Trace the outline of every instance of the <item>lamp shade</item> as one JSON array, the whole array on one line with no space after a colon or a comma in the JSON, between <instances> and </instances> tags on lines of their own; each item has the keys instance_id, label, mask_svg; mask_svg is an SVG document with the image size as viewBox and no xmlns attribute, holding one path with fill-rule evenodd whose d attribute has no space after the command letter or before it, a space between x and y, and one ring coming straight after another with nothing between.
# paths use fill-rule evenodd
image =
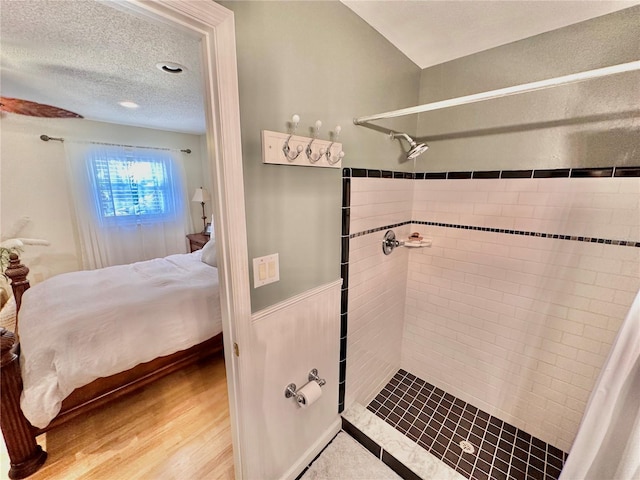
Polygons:
<instances>
[{"instance_id":1,"label":"lamp shade","mask_svg":"<svg viewBox=\"0 0 640 480\"><path fill-rule=\"evenodd\" d=\"M207 190L201 187L196 189L192 199L193 202L204 203L208 202L210 198L210 196Z\"/></svg>"}]
</instances>

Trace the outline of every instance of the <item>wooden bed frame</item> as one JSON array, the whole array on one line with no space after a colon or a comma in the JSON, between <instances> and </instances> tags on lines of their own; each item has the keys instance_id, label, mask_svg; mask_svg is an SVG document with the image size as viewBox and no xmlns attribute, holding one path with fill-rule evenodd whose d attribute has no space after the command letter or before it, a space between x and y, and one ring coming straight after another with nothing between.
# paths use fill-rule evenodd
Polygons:
<instances>
[{"instance_id":1,"label":"wooden bed frame","mask_svg":"<svg viewBox=\"0 0 640 480\"><path fill-rule=\"evenodd\" d=\"M19 340L14 333L3 328L0 332L0 424L10 460L9 478L14 479L26 478L37 471L45 462L48 454L36 443L36 437L41 434L93 409L100 407L114 399L130 393L181 368L195 363L222 350L222 333L188 349L141 364L131 369L109 377L100 378L85 386L75 390L63 401L60 413L47 427L40 429L33 427L24 416L20 407L20 398L22 390L22 381L19 360L20 353ZM10 264L5 273L10 279L16 303L16 312L19 312L23 293L30 287L27 278L29 269L21 264L17 254L10 254ZM16 313L16 331L18 331L18 313Z\"/></svg>"}]
</instances>

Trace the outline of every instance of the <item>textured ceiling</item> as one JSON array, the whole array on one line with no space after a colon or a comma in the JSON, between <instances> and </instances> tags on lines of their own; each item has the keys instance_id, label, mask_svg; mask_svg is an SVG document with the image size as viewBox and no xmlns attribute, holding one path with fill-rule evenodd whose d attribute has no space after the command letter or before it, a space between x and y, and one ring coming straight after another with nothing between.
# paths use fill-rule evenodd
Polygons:
<instances>
[{"instance_id":1,"label":"textured ceiling","mask_svg":"<svg viewBox=\"0 0 640 480\"><path fill-rule=\"evenodd\" d=\"M23 0L19 1L0 0L1 83L0 90L2 96L19 98L52 105L79 113L87 119L173 131L201 134L205 132L205 124L199 40L148 19L142 19L102 3L82 1ZM156 68L156 63L168 61L186 66L187 70L181 74L168 74ZM119 101L133 101L141 107L127 110L119 105Z\"/></svg>"},{"instance_id":2,"label":"textured ceiling","mask_svg":"<svg viewBox=\"0 0 640 480\"><path fill-rule=\"evenodd\" d=\"M342 0L342 2L391 42L420 68L425 68L481 51L559 28L639 4L639 0L627 1L585 0L569 1L557 0L527 1L450 0L446 1L428 0L415 1L405 0Z\"/></svg>"},{"instance_id":3,"label":"textured ceiling","mask_svg":"<svg viewBox=\"0 0 640 480\"><path fill-rule=\"evenodd\" d=\"M43 0L0 0L0 94L51 105L79 113L88 119L174 131L201 134L205 131L199 39L147 19L142 19L114 8L107 2ZM638 4L640 1L480 1L342 0L345 4L382 34L422 68ZM168 61L187 66L184 74L173 75L162 72L154 65ZM117 104L121 101L133 101L141 106L129 111Z\"/></svg>"}]
</instances>

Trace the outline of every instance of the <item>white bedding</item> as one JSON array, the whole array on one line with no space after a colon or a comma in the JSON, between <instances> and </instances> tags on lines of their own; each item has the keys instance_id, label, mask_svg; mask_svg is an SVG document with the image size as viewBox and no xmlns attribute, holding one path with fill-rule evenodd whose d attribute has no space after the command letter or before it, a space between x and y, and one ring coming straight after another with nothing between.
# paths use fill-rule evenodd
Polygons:
<instances>
[{"instance_id":1,"label":"white bedding","mask_svg":"<svg viewBox=\"0 0 640 480\"><path fill-rule=\"evenodd\" d=\"M61 401L74 390L98 378L112 375L131 368L141 363L188 348L222 332L217 269L202 262L198 253L173 255L164 258L89 271L73 272L56 276L25 291L19 314L19 332L21 347L21 366L24 386L21 402L23 412L32 425L43 429L60 411Z\"/></svg>"}]
</instances>

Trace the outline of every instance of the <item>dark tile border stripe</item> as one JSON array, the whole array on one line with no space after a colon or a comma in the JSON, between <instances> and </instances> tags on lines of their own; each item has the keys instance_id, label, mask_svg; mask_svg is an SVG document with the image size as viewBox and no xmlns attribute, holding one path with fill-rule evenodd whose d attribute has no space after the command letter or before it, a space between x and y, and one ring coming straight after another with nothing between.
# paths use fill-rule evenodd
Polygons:
<instances>
[{"instance_id":1,"label":"dark tile border stripe","mask_svg":"<svg viewBox=\"0 0 640 480\"><path fill-rule=\"evenodd\" d=\"M474 170L473 174L473 178L476 179L495 179L500 178L501 172L499 171L481 171L475 172Z\"/></svg>"},{"instance_id":2,"label":"dark tile border stripe","mask_svg":"<svg viewBox=\"0 0 640 480\"><path fill-rule=\"evenodd\" d=\"M341 274L343 282L341 289L341 310L340 333L339 373L338 396L338 413L344 412L345 404L346 382L347 333L348 318L348 290L349 268L350 216L351 180L349 177L343 177L342 182L342 225L341 248ZM344 172L348 170L351 174L351 169L344 169Z\"/></svg>"},{"instance_id":3,"label":"dark tile border stripe","mask_svg":"<svg viewBox=\"0 0 640 480\"><path fill-rule=\"evenodd\" d=\"M380 458L382 450L381 446L379 445L373 440L347 420L342 416L342 430L349 434L353 438L366 448L371 453L378 458Z\"/></svg>"},{"instance_id":4,"label":"dark tile border stripe","mask_svg":"<svg viewBox=\"0 0 640 480\"><path fill-rule=\"evenodd\" d=\"M409 468L384 449L375 441L368 436L343 417L342 420L342 430L358 442L371 453L383 462L404 480L423 480Z\"/></svg>"},{"instance_id":5,"label":"dark tile border stripe","mask_svg":"<svg viewBox=\"0 0 640 480\"><path fill-rule=\"evenodd\" d=\"M424 172L422 179L428 179L426 180L433 179L446 179L447 177L447 172L431 173L426 172L425 174Z\"/></svg>"},{"instance_id":6,"label":"dark tile border stripe","mask_svg":"<svg viewBox=\"0 0 640 480\"><path fill-rule=\"evenodd\" d=\"M373 440L344 418L342 418L342 431L347 434L353 439L359 443L378 459L384 463L405 480L423 480L418 475L386 451ZM294 480L300 480L313 464L332 443L340 432L338 432L322 449Z\"/></svg>"},{"instance_id":7,"label":"dark tile border stripe","mask_svg":"<svg viewBox=\"0 0 640 480\"><path fill-rule=\"evenodd\" d=\"M467 225L449 224L437 222L423 221L412 221L407 223L421 224L425 225L441 227L481 231L506 234L526 236L532 236L542 238L548 238L583 242L636 247L640 247L640 241L633 241L617 240L582 236L555 234L539 232L515 230L493 228Z\"/></svg>"},{"instance_id":8,"label":"dark tile border stripe","mask_svg":"<svg viewBox=\"0 0 640 480\"><path fill-rule=\"evenodd\" d=\"M314 458L303 470L296 478L295 480L300 480L302 477L308 470L311 466L322 454L327 448L335 439L340 432L338 432L322 449Z\"/></svg>"},{"instance_id":9,"label":"dark tile border stripe","mask_svg":"<svg viewBox=\"0 0 640 480\"><path fill-rule=\"evenodd\" d=\"M469 171L463 171L461 172L448 172L447 177L447 179L468 179L472 178L472 176L473 172Z\"/></svg>"},{"instance_id":10,"label":"dark tile border stripe","mask_svg":"<svg viewBox=\"0 0 640 480\"><path fill-rule=\"evenodd\" d=\"M573 168L527 170L460 171L450 172L421 172L417 173L407 172L395 172L383 170L356 168L344 168L342 174L344 178L356 177L375 178L392 178L429 180L438 179L487 179L498 178L502 179L547 178L599 178L622 177L640 177L640 166L619 167Z\"/></svg>"},{"instance_id":11,"label":"dark tile border stripe","mask_svg":"<svg viewBox=\"0 0 640 480\"><path fill-rule=\"evenodd\" d=\"M399 223L387 225L355 233L349 235L350 239L381 231L399 227L412 223L412 221L405 221Z\"/></svg>"},{"instance_id":12,"label":"dark tile border stripe","mask_svg":"<svg viewBox=\"0 0 640 480\"><path fill-rule=\"evenodd\" d=\"M588 168L572 169L570 177L574 178L582 178L611 177L613 176L614 168L612 167L610 168L604 168L600 169Z\"/></svg>"},{"instance_id":13,"label":"dark tile border stripe","mask_svg":"<svg viewBox=\"0 0 640 480\"><path fill-rule=\"evenodd\" d=\"M514 235L528 236L574 241L612 245L640 247L640 241L633 241L606 239L593 237L569 235L517 230L502 229L469 225L452 224L437 222L414 220L410 220L404 222L387 225L355 233L349 235L350 239L390 229L409 224L416 224L439 227L461 229Z\"/></svg>"},{"instance_id":14,"label":"dark tile border stripe","mask_svg":"<svg viewBox=\"0 0 640 480\"><path fill-rule=\"evenodd\" d=\"M565 178L570 177L571 169L552 169L538 170L534 170L533 174L533 178Z\"/></svg>"},{"instance_id":15,"label":"dark tile border stripe","mask_svg":"<svg viewBox=\"0 0 640 480\"><path fill-rule=\"evenodd\" d=\"M387 451L383 449L382 452L382 461L388 466L396 473L405 480L422 480L422 478L416 474L410 469L392 455Z\"/></svg>"},{"instance_id":16,"label":"dark tile border stripe","mask_svg":"<svg viewBox=\"0 0 640 480\"><path fill-rule=\"evenodd\" d=\"M614 176L617 177L640 177L640 167L616 167L614 172Z\"/></svg>"}]
</instances>

